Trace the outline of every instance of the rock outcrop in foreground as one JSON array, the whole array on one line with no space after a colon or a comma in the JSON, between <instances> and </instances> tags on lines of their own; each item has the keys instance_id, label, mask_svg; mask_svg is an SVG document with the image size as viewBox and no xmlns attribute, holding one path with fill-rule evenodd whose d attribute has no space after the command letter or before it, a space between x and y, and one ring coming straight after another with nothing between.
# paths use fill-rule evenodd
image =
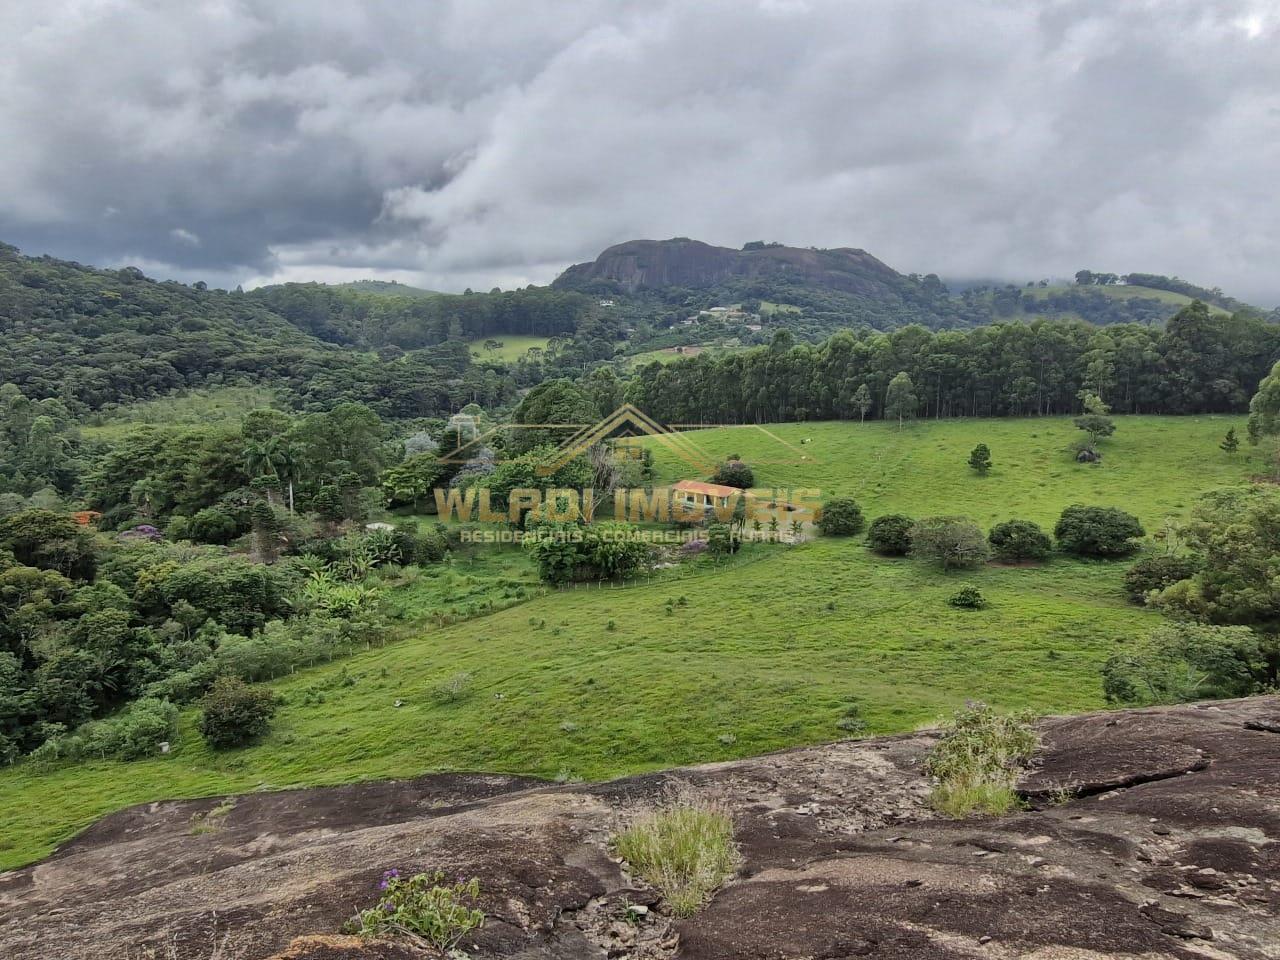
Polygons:
<instances>
[{"instance_id":1,"label":"rock outcrop in foreground","mask_svg":"<svg viewBox=\"0 0 1280 960\"><path fill-rule=\"evenodd\" d=\"M108 817L40 865L0 875L0 956L13 960L131 957L308 960L422 957L396 944L365 944L337 933L356 907L372 904L382 871L436 869L482 880L488 922L469 947L472 955L539 960L618 957L714 960L895 960L1157 958L1280 958L1280 700L1262 699L1046 720L1040 765L1023 786L1033 809L999 820L947 821L931 817L920 767L930 734L847 742L595 785L555 786L497 776L434 776L416 780L186 802L155 803ZM676 794L718 799L733 811L744 860L739 875L692 920L676 922L608 853L607 838L629 817ZM625 921L628 905L651 908L637 923Z\"/></svg>"}]
</instances>

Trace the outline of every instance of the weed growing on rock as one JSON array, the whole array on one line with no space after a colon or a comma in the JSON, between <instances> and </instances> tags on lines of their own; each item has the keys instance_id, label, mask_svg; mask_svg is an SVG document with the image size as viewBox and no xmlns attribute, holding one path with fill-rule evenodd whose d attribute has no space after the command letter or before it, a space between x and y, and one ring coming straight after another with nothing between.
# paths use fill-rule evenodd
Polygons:
<instances>
[{"instance_id":1,"label":"weed growing on rock","mask_svg":"<svg viewBox=\"0 0 1280 960\"><path fill-rule=\"evenodd\" d=\"M1020 774L1039 745L1039 739L1027 715L999 715L984 703L973 702L957 712L926 760L926 772L936 781L930 800L935 809L949 816L960 817L975 813L1002 815L1017 807L1019 800L1014 789Z\"/></svg>"},{"instance_id":2,"label":"weed growing on rock","mask_svg":"<svg viewBox=\"0 0 1280 960\"><path fill-rule=\"evenodd\" d=\"M395 869L386 871L379 885L381 900L376 906L359 912L349 923L349 927L361 937L397 937L444 952L452 951L468 933L483 926L485 916L478 906L480 888L478 879L446 883L443 871L416 874L405 878Z\"/></svg>"},{"instance_id":3,"label":"weed growing on rock","mask_svg":"<svg viewBox=\"0 0 1280 960\"><path fill-rule=\"evenodd\" d=\"M733 837L732 819L724 809L714 804L682 803L643 817L615 838L616 852L629 864L632 871L661 892L676 917L687 917L695 913L711 894L730 878L740 858Z\"/></svg>"}]
</instances>

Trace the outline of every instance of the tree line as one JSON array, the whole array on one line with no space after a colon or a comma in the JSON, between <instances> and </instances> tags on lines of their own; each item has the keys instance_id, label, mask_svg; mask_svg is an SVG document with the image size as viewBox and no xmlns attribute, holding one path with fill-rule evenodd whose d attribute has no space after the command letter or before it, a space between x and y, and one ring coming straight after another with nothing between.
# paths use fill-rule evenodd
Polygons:
<instances>
[{"instance_id":1,"label":"tree line","mask_svg":"<svg viewBox=\"0 0 1280 960\"><path fill-rule=\"evenodd\" d=\"M933 332L915 325L890 332L840 332L817 345L798 343L782 331L769 346L721 356L704 354L665 365L654 363L639 368L628 385L625 398L661 421L673 423L745 423L917 416L929 417L1055 415L1077 412L1082 390L1102 398L1114 413L1182 414L1244 411L1260 380L1280 353L1280 327L1250 314L1214 315L1198 301L1182 309L1163 329L1125 323L1100 328L1078 321L1037 320L1030 323L995 324L964 331Z\"/></svg>"}]
</instances>

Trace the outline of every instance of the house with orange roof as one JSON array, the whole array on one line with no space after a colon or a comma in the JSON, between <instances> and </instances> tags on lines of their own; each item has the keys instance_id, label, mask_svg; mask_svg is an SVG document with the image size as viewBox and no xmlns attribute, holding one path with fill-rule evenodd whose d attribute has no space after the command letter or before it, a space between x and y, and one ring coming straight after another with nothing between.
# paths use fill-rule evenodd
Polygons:
<instances>
[{"instance_id":1,"label":"house with orange roof","mask_svg":"<svg viewBox=\"0 0 1280 960\"><path fill-rule=\"evenodd\" d=\"M693 480L681 480L672 485L675 498L681 499L688 508L703 508L726 507L734 498L746 492L736 487Z\"/></svg>"}]
</instances>

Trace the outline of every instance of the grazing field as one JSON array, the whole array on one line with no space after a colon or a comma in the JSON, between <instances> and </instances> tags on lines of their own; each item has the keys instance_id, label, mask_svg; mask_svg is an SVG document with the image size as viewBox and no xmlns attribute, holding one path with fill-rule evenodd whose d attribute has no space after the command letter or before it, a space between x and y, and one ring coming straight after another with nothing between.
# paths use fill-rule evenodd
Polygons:
<instances>
[{"instance_id":1,"label":"grazing field","mask_svg":"<svg viewBox=\"0 0 1280 960\"><path fill-rule=\"evenodd\" d=\"M1229 416L1166 417L1116 416L1116 434L1099 445L1104 459L1097 464L1076 464L1068 448L1083 435L1065 418L922 421L899 427L891 422L832 422L715 428L688 432L689 439L713 460L736 454L754 466L758 486L818 488L824 495L856 498L870 517L887 513L968 515L984 526L1010 518L1029 519L1049 527L1067 504L1086 503L1117 506L1136 514L1152 533L1167 516L1183 515L1198 493L1268 471L1263 453L1245 444L1232 456L1217 446L1230 427L1243 438L1246 418ZM690 477L689 467L654 443L655 467L664 481ZM969 454L979 442L989 445L994 466L984 478L966 466Z\"/></svg>"},{"instance_id":2,"label":"grazing field","mask_svg":"<svg viewBox=\"0 0 1280 960\"><path fill-rule=\"evenodd\" d=\"M1174 312L1194 302L1194 298L1178 292L1137 285L1113 284L1114 285L1081 287L1071 286L1051 286L1046 288L1032 287L1023 289L1023 295L1044 300L1048 295L1076 290L1097 291L1112 299L1154 299L1170 306ZM1229 312L1211 304L1206 304L1212 313L1226 316Z\"/></svg>"},{"instance_id":3,"label":"grazing field","mask_svg":"<svg viewBox=\"0 0 1280 960\"><path fill-rule=\"evenodd\" d=\"M751 545L724 567L700 565L688 575L616 588L582 588L534 596L523 557L496 558L468 574L455 567L404 585L397 610L412 625L407 638L321 668L303 671L274 685L285 701L271 734L257 746L214 755L202 744L188 711L177 748L167 757L128 763L90 763L44 773L22 765L0 773L0 867L27 863L111 809L157 799L413 775L436 770L485 770L592 779L848 736L839 723L854 707L871 733L899 732L936 719L972 697L1003 707L1058 713L1101 707L1100 663L1159 624L1160 615L1127 604L1120 585L1124 564L1056 559L1041 567L1000 567L946 576L911 560L875 558L858 539L818 539L799 546ZM1182 513L1202 489L1240 480L1260 468L1243 452L1230 459L1216 441L1238 418L1120 418L1102 466L1078 466L1062 451L1073 433L1067 420L1022 420L917 424L902 431L885 424L792 424L769 429L814 460L764 465L767 435L739 428L701 432L700 445L756 460L760 482L814 486L859 497L869 515L899 510L917 513L968 513L984 524L1017 515L1048 523L1070 502L1110 503L1132 509L1152 528L1166 515ZM450 626L431 622L432 609L510 594L524 587L531 600ZM963 461L978 439L991 445L996 467L986 479L975 476ZM967 583L979 587L991 606L966 612L947 605L950 595Z\"/></svg>"},{"instance_id":4,"label":"grazing field","mask_svg":"<svg viewBox=\"0 0 1280 960\"><path fill-rule=\"evenodd\" d=\"M547 346L548 338L539 336L510 334L497 334L491 337L479 338L469 341L472 357L481 360L497 360L512 362L519 359L531 349L543 349ZM491 340L501 345L492 349L486 345Z\"/></svg>"}]
</instances>

